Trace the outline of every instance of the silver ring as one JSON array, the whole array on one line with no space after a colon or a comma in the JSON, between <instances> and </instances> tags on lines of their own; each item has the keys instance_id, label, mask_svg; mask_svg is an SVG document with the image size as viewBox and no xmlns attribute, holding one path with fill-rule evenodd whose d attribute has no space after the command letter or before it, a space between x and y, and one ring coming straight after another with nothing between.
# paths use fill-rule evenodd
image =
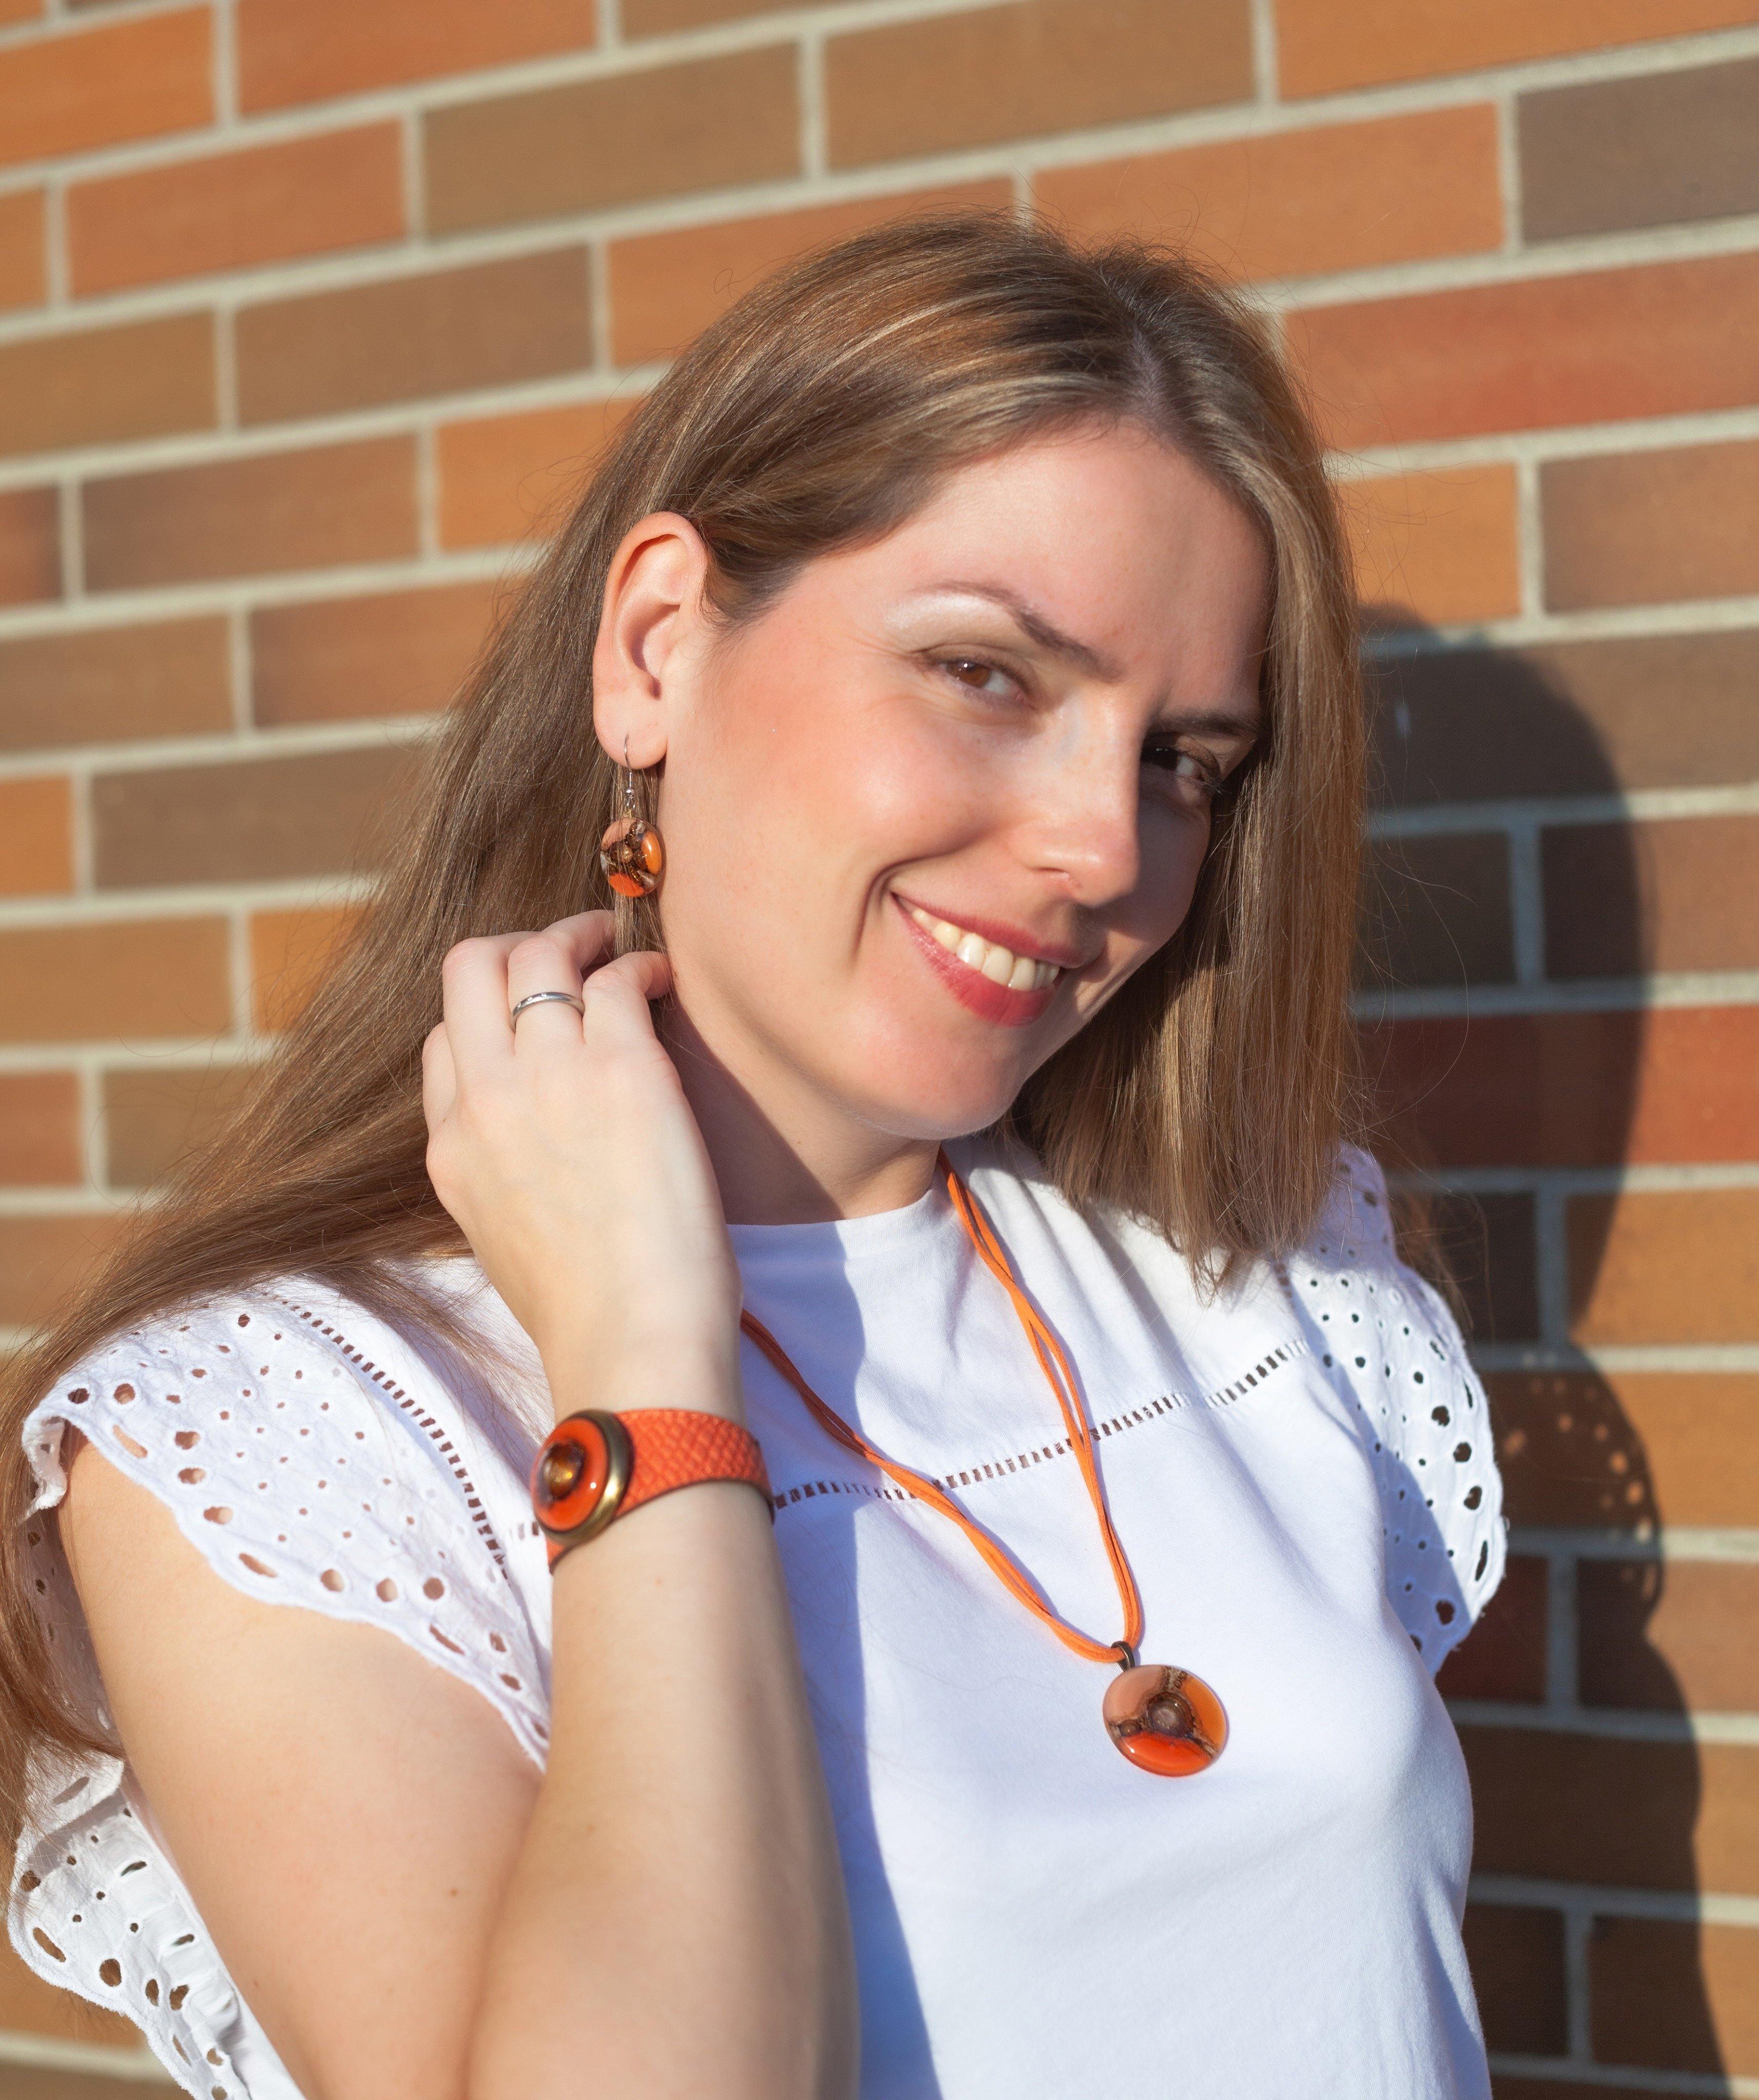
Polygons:
<instances>
[{"instance_id":1,"label":"silver ring","mask_svg":"<svg viewBox=\"0 0 1759 2100\"><path fill-rule=\"evenodd\" d=\"M584 1000L575 995L562 990L541 990L527 995L512 1007L509 1016L510 1025L516 1029L518 1019L525 1009L539 1003L558 1001L570 1004L577 1014L584 1017Z\"/></svg>"}]
</instances>

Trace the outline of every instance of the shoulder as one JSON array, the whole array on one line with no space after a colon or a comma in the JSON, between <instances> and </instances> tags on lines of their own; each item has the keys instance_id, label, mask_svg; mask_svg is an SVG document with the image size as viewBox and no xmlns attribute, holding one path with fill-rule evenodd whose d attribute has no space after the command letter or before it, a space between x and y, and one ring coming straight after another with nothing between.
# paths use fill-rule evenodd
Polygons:
<instances>
[{"instance_id":1,"label":"shoulder","mask_svg":"<svg viewBox=\"0 0 1759 2100\"><path fill-rule=\"evenodd\" d=\"M508 1571L509 1550L483 1486L488 1466L513 1476L510 1457L493 1449L457 1379L359 1304L294 1278L182 1307L116 1335L56 1380L22 1425L37 1513L55 1507L68 1491L68 1427L75 1428L124 1476L157 1498L214 1573L248 1595L386 1629L486 1692L534 1760L543 1758L548 1710L540 1637ZM46 1563L37 1585L48 1609L71 1605L54 1526L29 1524L26 1539Z\"/></svg>"},{"instance_id":2,"label":"shoulder","mask_svg":"<svg viewBox=\"0 0 1759 2100\"><path fill-rule=\"evenodd\" d=\"M1385 1525L1389 1599L1432 1670L1464 1636L1501 1580L1507 1538L1488 1401L1453 1316L1439 1294L1398 1255L1382 1169L1366 1150L1342 1146L1330 1196L1309 1240L1285 1265L1289 1293L1320 1369L1347 1402L1377 1476Z\"/></svg>"}]
</instances>

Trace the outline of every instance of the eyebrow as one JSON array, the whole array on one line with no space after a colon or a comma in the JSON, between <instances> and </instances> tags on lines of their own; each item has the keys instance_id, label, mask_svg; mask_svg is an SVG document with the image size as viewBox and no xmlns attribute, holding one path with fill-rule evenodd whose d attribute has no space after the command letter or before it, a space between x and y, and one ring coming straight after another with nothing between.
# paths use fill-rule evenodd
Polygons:
<instances>
[{"instance_id":1,"label":"eyebrow","mask_svg":"<svg viewBox=\"0 0 1759 2100\"><path fill-rule=\"evenodd\" d=\"M951 580L928 587L924 595L958 593L978 597L1003 607L1032 641L1099 678L1115 682L1123 678L1124 668L1115 658L1058 628L1028 601L1007 586L971 580ZM1257 721L1221 709L1184 717L1164 727L1193 733L1239 737L1251 743L1259 739L1262 728Z\"/></svg>"},{"instance_id":2,"label":"eyebrow","mask_svg":"<svg viewBox=\"0 0 1759 2100\"><path fill-rule=\"evenodd\" d=\"M950 580L930 587L928 593L957 593L980 597L1007 610L1025 633L1040 646L1069 660L1093 676L1115 682L1124 676L1124 667L1112 656L1058 628L1028 601L1007 586L976 581Z\"/></svg>"}]
</instances>

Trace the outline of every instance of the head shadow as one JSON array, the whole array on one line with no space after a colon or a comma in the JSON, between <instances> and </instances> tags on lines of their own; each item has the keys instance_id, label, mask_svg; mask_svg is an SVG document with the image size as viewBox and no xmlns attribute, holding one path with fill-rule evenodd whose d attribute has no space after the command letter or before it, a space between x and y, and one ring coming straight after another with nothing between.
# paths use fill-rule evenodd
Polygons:
<instances>
[{"instance_id":1,"label":"head shadow","mask_svg":"<svg viewBox=\"0 0 1759 2100\"><path fill-rule=\"evenodd\" d=\"M1440 1673L1471 1768L1478 1831L1467 1939L1491 2051L1537 2058L1571 2054L1567 1989L1575 1926L1536 1883L1694 1893L1700 1770L1680 1682L1649 1633L1665 1586L1661 1509L1643 1427L1661 1418L1644 1379L1602 1374L1589 1352L1616 1198L1633 1155L1647 1037L1655 916L1641 840L1623 795L1673 682L1691 675L1660 643L1587 641L1519 650L1444 640L1399 607L1375 607L1366 619L1374 776L1358 986L1374 1147L1403 1190L1413 1259L1444 1268L1489 1394L1513 1540L1503 1588ZM1690 1911L1664 1923L1607 1907L1586 1929L1591 2049L1597 2062L1715 2074L1724 2070ZM1667 2019L1654 2021L1655 1962L1667 1967ZM1610 1787L1625 1804L1615 1824L1600 1812ZM1623 1985L1651 1970L1640 1996Z\"/></svg>"}]
</instances>

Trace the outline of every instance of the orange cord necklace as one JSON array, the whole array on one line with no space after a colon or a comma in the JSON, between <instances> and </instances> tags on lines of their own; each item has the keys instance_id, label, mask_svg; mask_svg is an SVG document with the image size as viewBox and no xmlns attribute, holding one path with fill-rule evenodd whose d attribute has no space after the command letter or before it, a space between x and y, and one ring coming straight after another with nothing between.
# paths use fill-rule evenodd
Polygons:
<instances>
[{"instance_id":1,"label":"orange cord necklace","mask_svg":"<svg viewBox=\"0 0 1759 2100\"><path fill-rule=\"evenodd\" d=\"M1135 1650L1144 1623L1140 1590L1109 1513L1095 1458L1093 1432L1083 1414L1073 1374L1065 1352L1014 1276L1009 1258L990 1223L943 1151L937 1162L961 1222L981 1260L1006 1290L1060 1410L1106 1548L1122 1609L1124 1637L1112 1644L1093 1640L1053 1612L1025 1568L932 1480L883 1454L815 1393L767 1327L748 1312L741 1314L742 1328L797 1393L821 1427L846 1449L872 1463L897 1485L955 1523L1003 1586L1074 1652L1090 1661L1119 1664L1122 1673L1108 1688L1101 1708L1106 1731L1119 1750L1140 1768L1163 1776L1182 1776L1206 1769L1220 1754L1228 1732L1225 1713L1214 1690L1193 1674L1171 1666L1140 1664Z\"/></svg>"}]
</instances>

